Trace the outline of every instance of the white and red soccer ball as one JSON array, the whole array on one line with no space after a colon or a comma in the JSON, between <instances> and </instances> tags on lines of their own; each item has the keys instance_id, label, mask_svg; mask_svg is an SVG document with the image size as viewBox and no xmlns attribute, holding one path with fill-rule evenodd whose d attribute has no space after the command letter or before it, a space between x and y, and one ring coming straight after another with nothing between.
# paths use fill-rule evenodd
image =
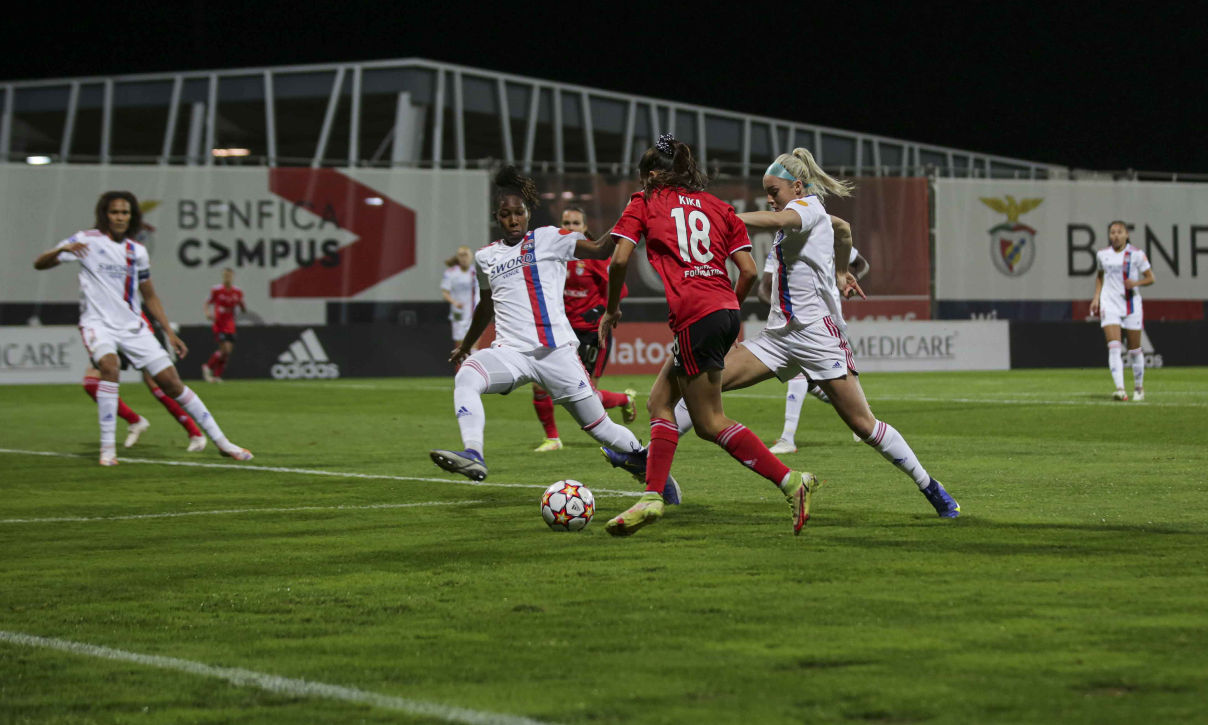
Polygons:
<instances>
[{"instance_id":1,"label":"white and red soccer ball","mask_svg":"<svg viewBox=\"0 0 1208 725\"><path fill-rule=\"evenodd\" d=\"M543 518L550 528L559 531L579 531L586 527L593 517L595 512L594 496L590 490L580 482L568 479L556 482L547 488L541 498L541 512Z\"/></svg>"}]
</instances>

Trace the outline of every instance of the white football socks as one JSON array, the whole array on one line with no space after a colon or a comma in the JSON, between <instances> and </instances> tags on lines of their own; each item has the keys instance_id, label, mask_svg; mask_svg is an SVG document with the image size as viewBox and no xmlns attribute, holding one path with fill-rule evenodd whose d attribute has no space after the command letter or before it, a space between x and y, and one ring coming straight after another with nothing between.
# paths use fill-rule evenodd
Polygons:
<instances>
[{"instance_id":1,"label":"white football socks","mask_svg":"<svg viewBox=\"0 0 1208 725\"><path fill-rule=\"evenodd\" d=\"M97 385L96 398L100 431L100 444L102 451L114 451L116 446L115 439L116 424L119 395L119 383L102 380Z\"/></svg>"},{"instance_id":2,"label":"white football socks","mask_svg":"<svg viewBox=\"0 0 1208 725\"><path fill-rule=\"evenodd\" d=\"M1112 341L1107 343L1108 351L1108 363L1113 382L1116 390L1122 390L1124 386L1123 379L1122 343L1118 341Z\"/></svg>"},{"instance_id":3,"label":"white football socks","mask_svg":"<svg viewBox=\"0 0 1208 725\"><path fill-rule=\"evenodd\" d=\"M1143 350L1139 348L1130 350L1128 352L1133 374L1134 384L1134 390L1140 390L1143 388L1143 384L1145 368L1145 360Z\"/></svg>"},{"instance_id":4,"label":"white football socks","mask_svg":"<svg viewBox=\"0 0 1208 725\"><path fill-rule=\"evenodd\" d=\"M616 423L610 419L597 396L591 396L575 401L565 401L561 404L590 436L600 443L616 452L625 453L641 451L642 446L630 429Z\"/></svg>"},{"instance_id":5,"label":"white football socks","mask_svg":"<svg viewBox=\"0 0 1208 725\"><path fill-rule=\"evenodd\" d=\"M808 380L802 375L789 380L787 384L788 389L785 400L785 412L784 427L780 439L793 443L798 425L801 408L809 386Z\"/></svg>"},{"instance_id":6,"label":"white football socks","mask_svg":"<svg viewBox=\"0 0 1208 725\"><path fill-rule=\"evenodd\" d=\"M466 449L472 449L485 456L484 449L485 412L481 397L487 386L486 381L482 374L470 366L464 364L455 375L454 406L463 444Z\"/></svg>"},{"instance_id":7,"label":"white football socks","mask_svg":"<svg viewBox=\"0 0 1208 725\"><path fill-rule=\"evenodd\" d=\"M877 420L874 425L872 434L863 441L876 449L883 457L912 478L921 491L929 485L930 477L910 447L898 431L888 424Z\"/></svg>"},{"instance_id":8,"label":"white football socks","mask_svg":"<svg viewBox=\"0 0 1208 725\"><path fill-rule=\"evenodd\" d=\"M185 386L181 394L174 398L206 433L219 449L225 449L232 446L202 401L189 387Z\"/></svg>"}]
</instances>

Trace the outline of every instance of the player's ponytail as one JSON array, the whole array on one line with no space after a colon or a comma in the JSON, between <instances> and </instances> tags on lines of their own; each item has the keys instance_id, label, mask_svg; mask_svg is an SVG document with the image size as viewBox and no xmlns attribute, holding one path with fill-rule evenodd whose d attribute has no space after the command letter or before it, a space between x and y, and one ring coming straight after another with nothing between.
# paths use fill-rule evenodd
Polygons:
<instances>
[{"instance_id":1,"label":"player's ponytail","mask_svg":"<svg viewBox=\"0 0 1208 725\"><path fill-rule=\"evenodd\" d=\"M824 172L807 149L799 147L794 149L791 154L780 154L773 163L773 167L778 165L807 187L807 192L823 198L829 194L844 197L850 196L854 185L848 180L835 179Z\"/></svg>"},{"instance_id":2,"label":"player's ponytail","mask_svg":"<svg viewBox=\"0 0 1208 725\"><path fill-rule=\"evenodd\" d=\"M508 195L516 195L521 197L530 212L539 205L540 199L538 191L533 179L522 174L516 167L510 165L502 167L496 174L493 181L496 188L495 197L496 207L502 197Z\"/></svg>"},{"instance_id":3,"label":"player's ponytail","mask_svg":"<svg viewBox=\"0 0 1208 725\"><path fill-rule=\"evenodd\" d=\"M688 146L667 133L660 136L655 145L647 150L640 159L638 166L639 177L643 187L643 193L647 196L659 188L679 188L693 192L702 191L707 186L708 178L699 168Z\"/></svg>"}]
</instances>

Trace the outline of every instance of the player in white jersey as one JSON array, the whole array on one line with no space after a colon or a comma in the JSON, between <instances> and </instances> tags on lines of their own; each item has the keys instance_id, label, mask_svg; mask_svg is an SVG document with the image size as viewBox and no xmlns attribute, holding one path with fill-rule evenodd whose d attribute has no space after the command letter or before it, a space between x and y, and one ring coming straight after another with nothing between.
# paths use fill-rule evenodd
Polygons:
<instances>
[{"instance_id":1,"label":"player in white jersey","mask_svg":"<svg viewBox=\"0 0 1208 725\"><path fill-rule=\"evenodd\" d=\"M455 346L459 346L469 329L473 313L478 301L478 281L474 266L474 253L468 246L460 246L454 257L446 261L447 267L443 274L440 286L443 299L450 304L449 319L452 325L452 339Z\"/></svg>"},{"instance_id":2,"label":"player in white jersey","mask_svg":"<svg viewBox=\"0 0 1208 725\"><path fill-rule=\"evenodd\" d=\"M135 366L151 375L166 394L172 397L199 423L223 454L241 460L251 460L252 454L228 440L200 398L183 384L166 350L154 336L142 313L142 304L160 325L171 346L182 359L188 349L173 330L150 278L149 256L144 246L133 240L143 226L136 196L127 191L110 191L102 194L95 209L96 228L77 233L35 258L34 269L48 270L64 262L78 262L81 295L79 327L84 344L102 379L96 390L101 437L100 465L116 466L115 428L118 397L119 351Z\"/></svg>"},{"instance_id":3,"label":"player in white jersey","mask_svg":"<svg viewBox=\"0 0 1208 725\"><path fill-rule=\"evenodd\" d=\"M636 475L644 475L645 451L632 432L609 419L577 354L579 340L565 314L563 296L568 262L574 259L603 259L610 255L617 241L611 233L594 242L581 233L550 226L529 230L531 211L540 200L533 181L508 165L495 175L495 217L505 236L474 253L482 297L462 344L453 350L450 361L461 366L455 376L454 406L464 446L462 450L435 449L429 455L440 468L481 481L488 474L483 454L485 419L481 396L485 393L505 394L531 381L540 385L598 442L629 457L634 464L625 468ZM494 317L497 337L491 347L471 353L471 347ZM667 502L678 503L678 487L669 479Z\"/></svg>"},{"instance_id":4,"label":"player in white jersey","mask_svg":"<svg viewBox=\"0 0 1208 725\"><path fill-rule=\"evenodd\" d=\"M798 425L801 408L807 393L828 404L829 400L819 386L802 373L788 381L785 402L785 417L782 433L768 450L776 454L796 453L795 435ZM757 292L761 301L771 304L772 277L777 273L778 265L775 249L771 249L767 257L763 273ZM870 270L870 262L852 245L849 255L849 271L858 283ZM846 221L832 215L830 217L837 244L842 236L850 240L851 235L850 226ZM860 441L857 435L853 433L853 440ZM858 293L863 297L862 290Z\"/></svg>"},{"instance_id":5,"label":"player in white jersey","mask_svg":"<svg viewBox=\"0 0 1208 725\"><path fill-rule=\"evenodd\" d=\"M826 194L850 195L850 183L831 178L820 168L808 150L799 147L790 154L782 154L767 169L762 182L773 211L748 212L738 215L750 229L776 232L772 249L777 261L771 289L772 306L767 324L760 336L736 345L726 357L723 390L744 388L775 376L785 382L801 372L820 386L847 427L912 479L940 517L953 518L959 515L960 506L926 470L898 431L873 415L861 388L845 333L840 299L859 292L854 276L849 271L850 239L840 236L838 244L822 200ZM677 423L682 430L691 426L691 419L677 409Z\"/></svg>"},{"instance_id":6,"label":"player in white jersey","mask_svg":"<svg viewBox=\"0 0 1208 725\"><path fill-rule=\"evenodd\" d=\"M1155 281L1150 263L1145 252L1130 244L1127 225L1121 221L1113 221L1109 226L1109 247L1098 251L1096 257L1098 271L1094 295L1090 304L1090 315L1099 314L1108 349L1109 368L1115 387L1114 400L1125 401L1129 400L1123 380L1122 341L1121 329L1125 331L1134 384L1133 401L1144 400L1143 383L1145 364L1141 343L1143 324L1142 302L1139 287L1152 285Z\"/></svg>"}]
</instances>

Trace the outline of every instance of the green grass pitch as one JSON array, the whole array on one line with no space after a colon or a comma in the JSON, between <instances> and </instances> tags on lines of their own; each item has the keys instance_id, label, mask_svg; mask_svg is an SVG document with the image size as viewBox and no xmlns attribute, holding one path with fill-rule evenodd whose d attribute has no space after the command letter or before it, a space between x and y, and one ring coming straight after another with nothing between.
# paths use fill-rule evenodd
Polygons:
<instances>
[{"instance_id":1,"label":"green grass pitch","mask_svg":"<svg viewBox=\"0 0 1208 725\"><path fill-rule=\"evenodd\" d=\"M0 397L0 723L377 723L498 722L615 723L1203 723L1208 662L1208 369L1150 369L1145 403L1112 403L1106 369L988 373L866 374L862 379L875 412L902 432L931 473L962 503L961 518L941 521L907 478L849 434L826 405L807 399L791 464L826 480L803 535L793 537L789 509L773 486L695 437L682 439L673 470L685 489L685 503L630 539L607 537L602 523L629 505L638 484L605 464L593 442L559 409L564 451L530 454L543 437L526 390L486 398L488 485L478 486L440 471L427 458L429 448L459 446L449 378L194 384L231 438L257 455L249 464L184 451L185 435L140 385L123 385L123 397L153 425L117 469L97 466L95 409L78 386L6 387ZM561 478L577 478L597 492L597 519L581 533L552 533L539 518L541 489ZM725 396L727 413L770 442L781 430L784 388L773 382ZM649 390L650 378L604 378L605 388ZM25 636L79 643L67 652Z\"/></svg>"}]
</instances>

